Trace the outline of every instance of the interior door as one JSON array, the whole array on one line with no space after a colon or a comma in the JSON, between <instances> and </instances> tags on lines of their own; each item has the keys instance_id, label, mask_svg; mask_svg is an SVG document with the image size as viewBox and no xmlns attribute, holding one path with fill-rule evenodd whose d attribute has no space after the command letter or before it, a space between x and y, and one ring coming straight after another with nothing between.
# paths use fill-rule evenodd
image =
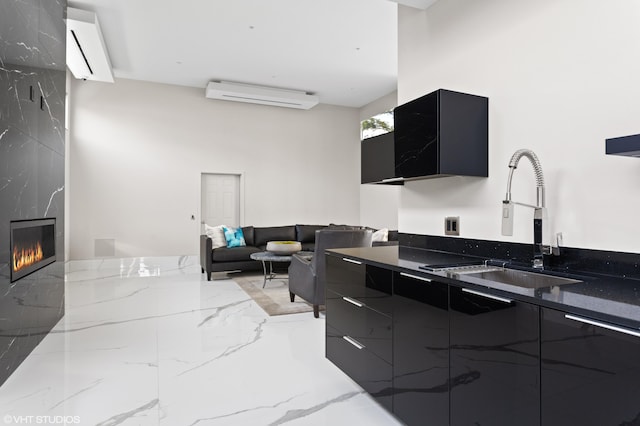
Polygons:
<instances>
[{"instance_id":1,"label":"interior door","mask_svg":"<svg viewBox=\"0 0 640 426\"><path fill-rule=\"evenodd\" d=\"M211 226L221 225L222 224L235 227L240 226L240 175L232 174L217 174L203 173L201 186L202 190L201 201L201 207L202 215L201 226L203 229L205 223Z\"/></svg>"}]
</instances>

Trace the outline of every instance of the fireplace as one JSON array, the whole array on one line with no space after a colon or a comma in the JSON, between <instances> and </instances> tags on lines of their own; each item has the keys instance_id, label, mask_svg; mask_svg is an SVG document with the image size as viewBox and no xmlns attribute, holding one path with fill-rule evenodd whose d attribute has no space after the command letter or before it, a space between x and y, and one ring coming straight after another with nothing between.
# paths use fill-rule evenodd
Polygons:
<instances>
[{"instance_id":1,"label":"fireplace","mask_svg":"<svg viewBox=\"0 0 640 426\"><path fill-rule=\"evenodd\" d=\"M56 261L55 244L55 219L39 219L33 220L12 221L10 224L10 242L11 264L10 272L11 276L10 280L13 282L42 268Z\"/></svg>"}]
</instances>

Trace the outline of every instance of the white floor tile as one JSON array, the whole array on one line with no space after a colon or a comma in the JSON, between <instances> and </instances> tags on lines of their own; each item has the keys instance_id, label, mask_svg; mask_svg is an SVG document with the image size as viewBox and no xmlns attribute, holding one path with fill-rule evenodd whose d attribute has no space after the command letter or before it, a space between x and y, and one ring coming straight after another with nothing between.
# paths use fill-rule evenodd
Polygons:
<instances>
[{"instance_id":1,"label":"white floor tile","mask_svg":"<svg viewBox=\"0 0 640 426\"><path fill-rule=\"evenodd\" d=\"M393 425L400 424L352 381L324 357L324 318L315 319L311 313L270 317L231 280L206 281L195 256L78 261L67 263L65 316L0 389L0 424L66 424L95 425L354 425Z\"/></svg>"}]
</instances>

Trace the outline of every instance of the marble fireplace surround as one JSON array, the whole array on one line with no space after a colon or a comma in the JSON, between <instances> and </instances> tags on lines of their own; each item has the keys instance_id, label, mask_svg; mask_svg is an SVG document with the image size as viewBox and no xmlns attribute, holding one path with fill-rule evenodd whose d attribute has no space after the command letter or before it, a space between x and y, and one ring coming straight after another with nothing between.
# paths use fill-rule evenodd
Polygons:
<instances>
[{"instance_id":1,"label":"marble fireplace surround","mask_svg":"<svg viewBox=\"0 0 640 426\"><path fill-rule=\"evenodd\" d=\"M0 313L0 385L6 380L56 324L64 313L64 205L66 61L66 0L24 0L0 2L0 62L1 66L0 77ZM15 281L11 275L11 222L44 219L55 220L54 262Z\"/></svg>"}]
</instances>

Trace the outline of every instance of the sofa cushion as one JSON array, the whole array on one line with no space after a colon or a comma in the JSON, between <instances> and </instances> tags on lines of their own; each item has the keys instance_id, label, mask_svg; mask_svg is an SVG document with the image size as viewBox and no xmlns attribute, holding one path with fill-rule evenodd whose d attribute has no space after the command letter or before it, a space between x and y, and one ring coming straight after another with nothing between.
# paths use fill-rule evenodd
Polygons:
<instances>
[{"instance_id":1,"label":"sofa cushion","mask_svg":"<svg viewBox=\"0 0 640 426\"><path fill-rule=\"evenodd\" d=\"M242 228L223 227L224 233L227 243L227 247L231 248L236 247L241 247L246 245L243 233Z\"/></svg>"},{"instance_id":2,"label":"sofa cushion","mask_svg":"<svg viewBox=\"0 0 640 426\"><path fill-rule=\"evenodd\" d=\"M266 227L254 227L254 246L260 247L261 246L266 246L268 241L292 241L296 240L295 226Z\"/></svg>"},{"instance_id":3,"label":"sofa cushion","mask_svg":"<svg viewBox=\"0 0 640 426\"><path fill-rule=\"evenodd\" d=\"M327 227L323 225L303 225L297 224L299 225L295 225L296 231L296 240L302 243L315 243L315 231L318 230L324 229Z\"/></svg>"},{"instance_id":4,"label":"sofa cushion","mask_svg":"<svg viewBox=\"0 0 640 426\"><path fill-rule=\"evenodd\" d=\"M250 246L245 246L241 247L232 247L234 248L223 247L213 250L212 259L215 262L223 262L244 261L251 260L249 255L260 251L258 248Z\"/></svg>"},{"instance_id":5,"label":"sofa cushion","mask_svg":"<svg viewBox=\"0 0 640 426\"><path fill-rule=\"evenodd\" d=\"M315 249L315 240L314 242L310 242L302 243L302 251L314 251Z\"/></svg>"},{"instance_id":6,"label":"sofa cushion","mask_svg":"<svg viewBox=\"0 0 640 426\"><path fill-rule=\"evenodd\" d=\"M206 224L204 225L205 231L205 235L212 240L212 248L214 249L220 247L225 247L227 244L226 239L224 235L224 225L212 226Z\"/></svg>"},{"instance_id":7,"label":"sofa cushion","mask_svg":"<svg viewBox=\"0 0 640 426\"><path fill-rule=\"evenodd\" d=\"M341 224L335 224L331 223L327 228L327 229L334 230L358 230L367 229L366 227Z\"/></svg>"},{"instance_id":8,"label":"sofa cushion","mask_svg":"<svg viewBox=\"0 0 640 426\"><path fill-rule=\"evenodd\" d=\"M383 228L372 233L372 242L384 242L388 241L388 234L389 230L387 228Z\"/></svg>"},{"instance_id":9,"label":"sofa cushion","mask_svg":"<svg viewBox=\"0 0 640 426\"><path fill-rule=\"evenodd\" d=\"M244 226L246 227L242 227L246 245L249 246L254 246L254 227L252 226Z\"/></svg>"}]
</instances>

